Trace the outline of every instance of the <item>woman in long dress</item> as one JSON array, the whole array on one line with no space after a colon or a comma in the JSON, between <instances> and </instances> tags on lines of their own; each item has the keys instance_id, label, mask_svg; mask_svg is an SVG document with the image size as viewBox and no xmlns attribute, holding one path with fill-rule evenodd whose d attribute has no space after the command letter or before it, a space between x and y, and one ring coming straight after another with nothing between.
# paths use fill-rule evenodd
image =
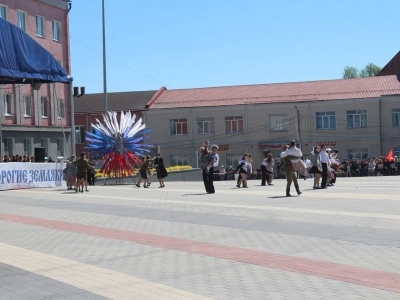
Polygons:
<instances>
[{"instance_id":1,"label":"woman in long dress","mask_svg":"<svg viewBox=\"0 0 400 300\"><path fill-rule=\"evenodd\" d=\"M166 177L168 176L167 171L164 165L163 159L160 154L159 152L156 157L154 162L154 166L156 169L157 174L157 178L159 182L160 186L159 188L164 188L165 186L164 181L164 177Z\"/></svg>"}]
</instances>

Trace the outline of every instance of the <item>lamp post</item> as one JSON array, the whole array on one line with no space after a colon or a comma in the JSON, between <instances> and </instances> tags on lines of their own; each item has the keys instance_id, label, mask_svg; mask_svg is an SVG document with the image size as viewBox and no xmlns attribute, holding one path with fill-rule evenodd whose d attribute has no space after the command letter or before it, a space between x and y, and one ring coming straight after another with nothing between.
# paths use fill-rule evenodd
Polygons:
<instances>
[{"instance_id":1,"label":"lamp post","mask_svg":"<svg viewBox=\"0 0 400 300\"><path fill-rule=\"evenodd\" d=\"M107 114L108 110L107 87L107 83L106 64L106 46L105 27L105 3L104 5L105 0L102 0L102 25L103 45L103 83L104 103L104 113Z\"/></svg>"}]
</instances>

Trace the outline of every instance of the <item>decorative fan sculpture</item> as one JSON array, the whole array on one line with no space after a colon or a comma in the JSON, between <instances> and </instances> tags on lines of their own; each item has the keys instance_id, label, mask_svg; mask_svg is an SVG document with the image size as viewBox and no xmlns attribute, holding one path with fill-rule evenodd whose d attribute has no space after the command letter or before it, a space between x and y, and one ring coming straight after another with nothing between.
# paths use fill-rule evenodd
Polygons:
<instances>
[{"instance_id":1,"label":"decorative fan sculpture","mask_svg":"<svg viewBox=\"0 0 400 300\"><path fill-rule=\"evenodd\" d=\"M86 148L94 155L93 159L97 160L102 159L104 163L99 173L105 174L109 177L126 176L134 175L134 168L139 166L143 163L139 156L144 156L146 152L151 152L147 149L153 145L144 144L144 133L149 132L151 129L145 129L146 127L141 118L135 123L136 115L129 112L125 113L121 111L119 123L116 112L111 111L107 114L103 114L104 125L96 118L97 124L92 124L93 132L87 132L86 140L91 143Z\"/></svg>"}]
</instances>

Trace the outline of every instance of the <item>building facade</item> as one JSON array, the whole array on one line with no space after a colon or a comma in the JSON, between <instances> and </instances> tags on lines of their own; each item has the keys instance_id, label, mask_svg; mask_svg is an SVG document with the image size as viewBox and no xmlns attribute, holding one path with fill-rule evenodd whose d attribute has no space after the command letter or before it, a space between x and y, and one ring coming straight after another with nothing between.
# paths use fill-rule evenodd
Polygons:
<instances>
[{"instance_id":1,"label":"building facade","mask_svg":"<svg viewBox=\"0 0 400 300\"><path fill-rule=\"evenodd\" d=\"M83 96L74 98L75 108L75 134L76 148L75 152L78 156L81 152L86 152L86 148L89 144L86 140L86 132L93 130L91 124L96 124L98 119L101 123L103 121L104 105L104 94L100 93L95 94L87 94ZM135 92L128 92L108 93L107 95L109 111L116 111L119 119L121 111L127 112L128 111L136 115L136 121L144 117L144 112L147 110L146 105L152 98L155 95L156 91L137 91ZM88 153L90 158L91 153Z\"/></svg>"},{"instance_id":2,"label":"building facade","mask_svg":"<svg viewBox=\"0 0 400 300\"><path fill-rule=\"evenodd\" d=\"M70 101L70 86L59 83L50 84L43 84L39 87L34 87L28 84L0 85L0 97L5 105L0 105L0 113L2 132L1 150L2 156L6 154L10 156L17 155L34 155L35 147L45 147L45 156L54 158L67 156L71 153L70 134L71 130ZM0 16L20 28L54 56L69 74L71 69L70 60L69 26L68 21L69 1L59 0L0 0Z\"/></svg>"},{"instance_id":3,"label":"building facade","mask_svg":"<svg viewBox=\"0 0 400 300\"><path fill-rule=\"evenodd\" d=\"M304 154L308 154L315 144L327 144L330 148L339 150L339 158L365 158L384 155L393 147L399 155L400 139L400 83L395 75L365 78L274 84L174 90L161 89L148 104L149 110L145 112L147 125L153 129L148 142L158 146L167 165L198 165L198 149L206 139L219 145L220 164L235 167L240 156L244 153L251 153L254 161L253 166L258 168L263 158L270 152L279 160L282 147L292 139L299 140Z\"/></svg>"}]
</instances>

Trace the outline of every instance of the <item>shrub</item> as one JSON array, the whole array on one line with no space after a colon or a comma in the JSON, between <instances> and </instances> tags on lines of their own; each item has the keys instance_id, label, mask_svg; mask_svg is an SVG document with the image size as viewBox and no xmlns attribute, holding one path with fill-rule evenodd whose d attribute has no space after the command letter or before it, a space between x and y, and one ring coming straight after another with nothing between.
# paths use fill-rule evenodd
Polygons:
<instances>
[{"instance_id":1,"label":"shrub","mask_svg":"<svg viewBox=\"0 0 400 300\"><path fill-rule=\"evenodd\" d=\"M168 167L166 168L167 172L173 172L186 170L190 170L193 168L190 166L174 166L172 167ZM99 178L107 178L107 175L103 173L100 173L100 169L96 169L96 177ZM150 168L151 172L154 174L156 174L156 169L154 168ZM135 168L134 171L136 176L139 172L139 169Z\"/></svg>"}]
</instances>

